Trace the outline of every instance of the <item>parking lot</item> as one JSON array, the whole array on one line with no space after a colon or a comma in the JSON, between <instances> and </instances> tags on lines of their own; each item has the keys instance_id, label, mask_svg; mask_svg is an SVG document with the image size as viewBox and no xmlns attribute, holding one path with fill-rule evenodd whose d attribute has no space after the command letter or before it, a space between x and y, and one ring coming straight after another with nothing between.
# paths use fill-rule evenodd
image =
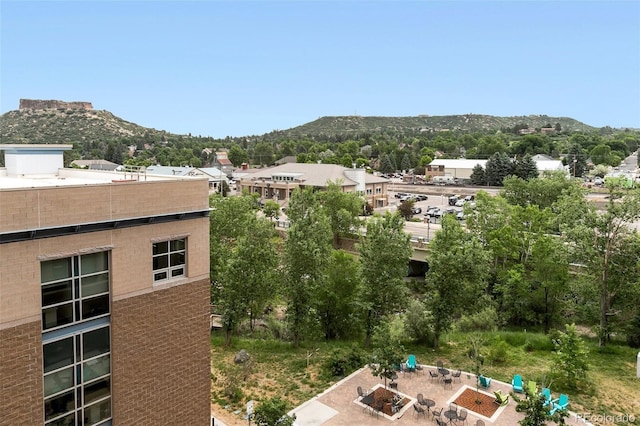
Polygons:
<instances>
[{"instance_id":1,"label":"parking lot","mask_svg":"<svg viewBox=\"0 0 640 426\"><path fill-rule=\"evenodd\" d=\"M414 214L413 218L419 218L420 222L414 221L407 221L405 224L405 230L415 239L422 238L427 241L434 237L436 231L440 229L441 217L443 212L448 210L457 215L464 210L462 206L449 205L449 197L446 195L432 195L426 194L427 200L414 201L414 208L420 209L420 213ZM420 196L424 194L417 194L401 191L389 191L389 204L387 207L376 209L376 212L384 213L386 211L395 212L402 201L396 196L399 194ZM440 214L435 214L425 215L430 208L435 208L439 210Z\"/></svg>"}]
</instances>

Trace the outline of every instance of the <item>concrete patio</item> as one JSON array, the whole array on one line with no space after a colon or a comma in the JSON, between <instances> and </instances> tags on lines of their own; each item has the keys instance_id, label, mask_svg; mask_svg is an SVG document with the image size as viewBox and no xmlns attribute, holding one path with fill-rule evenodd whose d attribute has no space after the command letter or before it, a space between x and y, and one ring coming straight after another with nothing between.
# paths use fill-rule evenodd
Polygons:
<instances>
[{"instance_id":1,"label":"concrete patio","mask_svg":"<svg viewBox=\"0 0 640 426\"><path fill-rule=\"evenodd\" d=\"M436 370L435 366L424 365L423 370L412 373L398 373L398 392L412 399L393 419L383 415L373 415L358 402L357 387L361 386L365 391L384 384L379 378L372 375L368 367L362 368L334 385L322 393L289 412L297 416L295 426L348 426L392 423L400 425L435 424L431 416L417 416L412 406L418 393L422 393L424 397L435 401L435 410L444 407L444 412L465 388L475 388L475 375L462 372L459 382L456 378L450 386L444 387L441 381L430 379L428 370ZM473 426L479 418L487 425L516 425L524 418L523 414L515 412L516 403L510 399L508 405L501 407L490 419L468 410L467 425ZM493 380L489 389L484 392L492 395L493 391L501 390L505 395L511 391L511 385L506 383ZM567 423L578 423L574 413L567 419ZM447 420L443 415L442 420Z\"/></svg>"}]
</instances>

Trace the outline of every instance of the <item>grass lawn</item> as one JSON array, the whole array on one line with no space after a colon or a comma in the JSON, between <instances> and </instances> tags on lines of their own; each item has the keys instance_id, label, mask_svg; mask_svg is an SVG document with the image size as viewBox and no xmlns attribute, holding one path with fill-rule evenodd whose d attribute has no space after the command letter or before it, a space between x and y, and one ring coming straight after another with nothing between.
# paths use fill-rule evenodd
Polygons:
<instances>
[{"instance_id":1,"label":"grass lawn","mask_svg":"<svg viewBox=\"0 0 640 426\"><path fill-rule=\"evenodd\" d=\"M296 350L291 343L276 340L235 337L230 348L223 348L224 336L214 331L211 338L212 350L211 370L212 388L212 408L228 424L246 424L246 420L242 421L246 402L250 400L258 401L278 395L289 403L290 409L322 392L341 377L331 377L322 367L336 349L345 352L361 342L305 342ZM621 345L612 344L602 352L598 350L596 342L586 339L590 352L587 379L580 384L577 390L561 389L551 381L551 389L556 397L560 391L567 393L570 399L570 409L575 412L601 416L635 416L634 421L614 421L610 418L594 424L631 424L640 425L640 379L636 379L636 362L637 350ZM487 343L483 351L488 355L481 374L509 383L514 374L520 374L525 381L549 382L553 359L552 347L547 336L535 333L509 332L483 333ZM466 333L451 333L442 338L440 348L436 350L424 345L404 344L408 353L415 354L419 363L434 365L441 359L449 367L473 372L473 364L467 355ZM243 348L251 355L252 361L249 367L234 365L234 355ZM501 340L505 342L502 352L495 350Z\"/></svg>"}]
</instances>

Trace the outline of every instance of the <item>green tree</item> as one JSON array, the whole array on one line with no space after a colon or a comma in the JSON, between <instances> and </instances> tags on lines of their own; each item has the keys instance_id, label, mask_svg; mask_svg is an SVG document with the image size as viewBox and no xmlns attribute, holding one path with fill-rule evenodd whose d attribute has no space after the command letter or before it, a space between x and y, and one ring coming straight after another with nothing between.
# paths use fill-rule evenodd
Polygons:
<instances>
[{"instance_id":1,"label":"green tree","mask_svg":"<svg viewBox=\"0 0 640 426\"><path fill-rule=\"evenodd\" d=\"M513 173L513 165L510 158L504 153L494 153L485 165L485 176L486 184L490 186L502 186L503 179Z\"/></svg>"},{"instance_id":2,"label":"green tree","mask_svg":"<svg viewBox=\"0 0 640 426\"><path fill-rule=\"evenodd\" d=\"M542 426L547 425L549 421L562 425L566 424L564 419L569 416L567 410L558 410L552 415L549 414L549 407L545 405L545 397L538 392L532 393L528 387L524 387L525 398L521 398L513 392L510 394L516 403L516 411L525 414L525 418L518 423L522 426Z\"/></svg>"},{"instance_id":3,"label":"green tree","mask_svg":"<svg viewBox=\"0 0 640 426\"><path fill-rule=\"evenodd\" d=\"M234 143L231 147L228 153L228 158L235 167L240 167L242 163L248 163L249 159L247 152L240 146Z\"/></svg>"},{"instance_id":4,"label":"green tree","mask_svg":"<svg viewBox=\"0 0 640 426\"><path fill-rule=\"evenodd\" d=\"M606 210L601 212L585 197L579 198L566 196L557 202L558 219L563 236L569 244L573 261L584 265L583 270L599 293L599 322L598 333L600 346L605 346L612 331L611 326L629 310L628 303L637 301L635 289L640 278L637 263L640 253L639 236L631 229L631 224L640 218L640 189L628 190L610 183L609 188L610 193ZM629 294L635 295L630 300Z\"/></svg>"},{"instance_id":5,"label":"green tree","mask_svg":"<svg viewBox=\"0 0 640 426\"><path fill-rule=\"evenodd\" d=\"M257 204L255 196L244 195L236 197L223 197L219 194L212 194L210 198L210 278L212 285L212 303L218 303L220 294L220 283L224 273L223 271L229 256L237 243L239 238L247 234L256 216L255 212Z\"/></svg>"},{"instance_id":6,"label":"green tree","mask_svg":"<svg viewBox=\"0 0 640 426\"><path fill-rule=\"evenodd\" d=\"M254 164L259 165L269 165L273 163L273 148L270 144L263 142L259 142L255 147L253 155L253 160Z\"/></svg>"},{"instance_id":7,"label":"green tree","mask_svg":"<svg viewBox=\"0 0 640 426\"><path fill-rule=\"evenodd\" d=\"M523 157L519 158L514 162L513 169L514 175L526 181L533 179L538 177L538 171L536 163L528 153Z\"/></svg>"},{"instance_id":8,"label":"green tree","mask_svg":"<svg viewBox=\"0 0 640 426\"><path fill-rule=\"evenodd\" d=\"M554 363L555 366L554 371L563 378L567 386L573 389L577 389L577 381L586 377L588 366L589 351L581 337L578 334L575 324L566 324L564 332L560 331L557 338L554 341L555 352Z\"/></svg>"},{"instance_id":9,"label":"green tree","mask_svg":"<svg viewBox=\"0 0 640 426\"><path fill-rule=\"evenodd\" d=\"M361 242L358 246L363 284L359 299L364 312L365 346L369 347L374 328L389 314L404 308L407 295L407 288L403 279L407 274L408 264L412 251L409 235L404 232L404 221L399 214L392 214L388 213L383 217L374 217L367 222L366 237L361 238Z\"/></svg>"},{"instance_id":10,"label":"green tree","mask_svg":"<svg viewBox=\"0 0 640 426\"><path fill-rule=\"evenodd\" d=\"M296 418L296 415L291 416L287 415L287 403L279 397L274 397L262 401L255 409L252 418L256 425L257 426L293 426Z\"/></svg>"},{"instance_id":11,"label":"green tree","mask_svg":"<svg viewBox=\"0 0 640 426\"><path fill-rule=\"evenodd\" d=\"M430 243L431 248L428 258L430 268L426 276L426 282L428 294L428 306L433 315L434 348L438 346L440 336L450 328L455 318L460 315L463 310L468 312L473 310L486 289L486 284L490 263L489 253L482 246L476 236L464 231L458 221L451 215L446 215L442 221L442 226Z\"/></svg>"},{"instance_id":12,"label":"green tree","mask_svg":"<svg viewBox=\"0 0 640 426\"><path fill-rule=\"evenodd\" d=\"M358 319L357 305L352 302L357 299L360 288L360 276L357 262L352 255L341 250L335 250L332 254L330 263L328 267L328 278L325 284L319 287L316 297L316 310L319 316L319 320L324 333L325 339L347 338L357 335L361 329L361 325Z\"/></svg>"},{"instance_id":13,"label":"green tree","mask_svg":"<svg viewBox=\"0 0 640 426\"><path fill-rule=\"evenodd\" d=\"M313 317L310 309L313 305L313 299L319 288L326 284L327 270L332 249L331 243L332 239L330 223L325 211L317 200L311 188L303 190L297 189L293 192L287 212L290 222L290 226L284 246L284 288L287 301L287 317L293 337L294 346L298 347L301 338L305 332L310 331Z\"/></svg>"},{"instance_id":14,"label":"green tree","mask_svg":"<svg viewBox=\"0 0 640 426\"><path fill-rule=\"evenodd\" d=\"M477 164L473 167L472 172L470 177L471 183L471 184L476 185L482 186L487 184L485 173L485 169L479 164Z\"/></svg>"},{"instance_id":15,"label":"green tree","mask_svg":"<svg viewBox=\"0 0 640 426\"><path fill-rule=\"evenodd\" d=\"M257 315L262 312L275 291L277 278L276 269L278 262L274 241L275 232L270 222L263 218L254 217L254 220L250 221L248 232L240 236L228 259L221 275L221 292L220 303L222 310L222 321L225 332L225 345L229 346L232 334L241 320L249 316L251 328Z\"/></svg>"},{"instance_id":16,"label":"green tree","mask_svg":"<svg viewBox=\"0 0 640 426\"><path fill-rule=\"evenodd\" d=\"M373 335L373 344L374 348L373 353L372 360L369 366L373 375L384 380L385 389L387 386L387 380L392 378L396 370L402 362L405 351L399 340L391 335L389 323L381 323L375 327Z\"/></svg>"},{"instance_id":17,"label":"green tree","mask_svg":"<svg viewBox=\"0 0 640 426\"><path fill-rule=\"evenodd\" d=\"M338 247L338 240L340 235L347 235L358 231L360 224L359 215L363 212L364 200L355 193L342 191L342 181L333 182L329 181L326 190L318 193L316 195L325 212L328 214L333 235L334 247Z\"/></svg>"},{"instance_id":18,"label":"green tree","mask_svg":"<svg viewBox=\"0 0 640 426\"><path fill-rule=\"evenodd\" d=\"M279 217L280 210L280 206L276 201L272 200L267 200L264 205L263 210L264 216L270 219L271 221L271 219Z\"/></svg>"},{"instance_id":19,"label":"green tree","mask_svg":"<svg viewBox=\"0 0 640 426\"><path fill-rule=\"evenodd\" d=\"M590 152L591 159L594 164L610 164L611 149L608 145L604 144L599 144L593 148Z\"/></svg>"}]
</instances>

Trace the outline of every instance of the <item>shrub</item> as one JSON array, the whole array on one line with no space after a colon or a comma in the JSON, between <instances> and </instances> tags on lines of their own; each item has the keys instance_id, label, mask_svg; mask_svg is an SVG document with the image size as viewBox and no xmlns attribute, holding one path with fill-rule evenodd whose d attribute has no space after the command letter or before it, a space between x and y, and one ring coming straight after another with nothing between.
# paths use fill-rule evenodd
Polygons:
<instances>
[{"instance_id":1,"label":"shrub","mask_svg":"<svg viewBox=\"0 0 640 426\"><path fill-rule=\"evenodd\" d=\"M324 367L326 373L333 377L344 377L359 368L363 366L366 361L365 355L361 350L354 346L347 352L339 350L334 350L325 362Z\"/></svg>"},{"instance_id":2,"label":"shrub","mask_svg":"<svg viewBox=\"0 0 640 426\"><path fill-rule=\"evenodd\" d=\"M463 315L457 323L458 329L465 332L474 331L488 331L495 330L497 326L498 317L494 307L489 307L477 313L469 315Z\"/></svg>"},{"instance_id":3,"label":"shrub","mask_svg":"<svg viewBox=\"0 0 640 426\"><path fill-rule=\"evenodd\" d=\"M287 416L287 403L278 397L274 397L269 399L262 401L254 411L252 417L256 425L261 426L289 426L293 425L296 416Z\"/></svg>"},{"instance_id":4,"label":"shrub","mask_svg":"<svg viewBox=\"0 0 640 426\"><path fill-rule=\"evenodd\" d=\"M495 345L491 346L489 353L489 359L492 363L499 364L507 363L509 346L503 339L499 339Z\"/></svg>"},{"instance_id":5,"label":"shrub","mask_svg":"<svg viewBox=\"0 0 640 426\"><path fill-rule=\"evenodd\" d=\"M431 338L432 335L430 325L431 314L422 302L414 299L410 301L404 316L403 326L405 333L417 342L421 343L428 342Z\"/></svg>"},{"instance_id":6,"label":"shrub","mask_svg":"<svg viewBox=\"0 0 640 426\"><path fill-rule=\"evenodd\" d=\"M626 337L627 343L630 347L635 348L640 348L640 312L630 323L626 331Z\"/></svg>"}]
</instances>

